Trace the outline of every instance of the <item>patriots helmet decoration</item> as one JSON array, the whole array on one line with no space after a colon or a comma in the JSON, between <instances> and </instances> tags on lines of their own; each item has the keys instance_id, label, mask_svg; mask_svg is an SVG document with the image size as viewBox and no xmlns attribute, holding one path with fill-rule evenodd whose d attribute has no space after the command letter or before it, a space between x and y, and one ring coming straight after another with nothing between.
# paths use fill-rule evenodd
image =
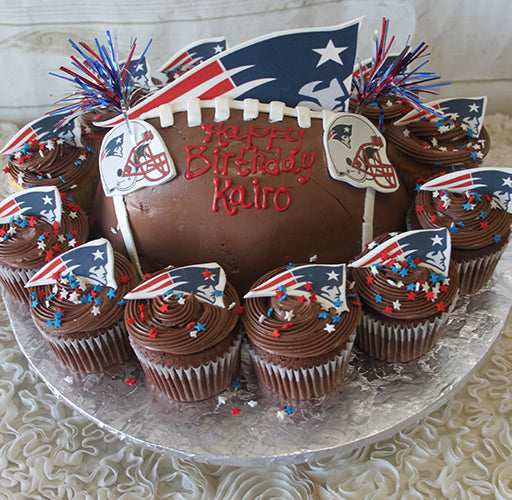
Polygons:
<instances>
[{"instance_id":1,"label":"patriots helmet decoration","mask_svg":"<svg viewBox=\"0 0 512 500\"><path fill-rule=\"evenodd\" d=\"M175 166L159 133L153 126L142 120L137 119L124 122L110 130L104 138L100 152L100 171L103 188L107 196L130 193L144 187L156 185L169 181L176 175Z\"/></svg>"},{"instance_id":2,"label":"patriots helmet decoration","mask_svg":"<svg viewBox=\"0 0 512 500\"><path fill-rule=\"evenodd\" d=\"M346 182L356 187L363 188L370 187L381 192L392 192L398 189L399 183L397 175L394 168L390 163L386 155L385 139L372 123L363 116L349 113L337 113L324 132L324 144L327 154L329 173L335 179Z\"/></svg>"}]
</instances>

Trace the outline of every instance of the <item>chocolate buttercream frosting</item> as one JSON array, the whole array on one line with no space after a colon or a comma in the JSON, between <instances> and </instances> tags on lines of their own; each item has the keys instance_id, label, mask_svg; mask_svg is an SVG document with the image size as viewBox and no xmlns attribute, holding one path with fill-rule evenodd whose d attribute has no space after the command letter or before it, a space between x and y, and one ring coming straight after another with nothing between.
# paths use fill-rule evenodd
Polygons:
<instances>
[{"instance_id":1,"label":"chocolate buttercream frosting","mask_svg":"<svg viewBox=\"0 0 512 500\"><path fill-rule=\"evenodd\" d=\"M476 166L487 154L490 148L490 138L484 126L478 137L474 137L469 133L466 127L459 123L447 120L440 119L428 121L421 120L402 125L394 125L387 128L386 139L402 153L420 163L440 167L465 166L472 165Z\"/></svg>"},{"instance_id":2,"label":"chocolate buttercream frosting","mask_svg":"<svg viewBox=\"0 0 512 500\"><path fill-rule=\"evenodd\" d=\"M302 297L288 296L284 299L277 296L250 298L246 299L242 321L248 338L255 352L289 367L306 366L322 363L340 353L344 348L350 336L355 330L360 318L360 306L356 297L349 293L347 297L348 312L337 312L334 307L325 312L314 299L314 287L312 294L306 292ZM281 268L275 271L268 273L255 283L253 288L285 269Z\"/></svg>"},{"instance_id":3,"label":"chocolate buttercream frosting","mask_svg":"<svg viewBox=\"0 0 512 500\"><path fill-rule=\"evenodd\" d=\"M448 276L437 273L420 262L405 259L401 261L397 260L384 265L356 268L351 268L351 276L355 281L357 291L366 307L385 317L398 320L422 320L446 312L458 293L458 275L454 263L450 264ZM392 235L380 235L374 242L381 243ZM374 248L371 243L367 248Z\"/></svg>"},{"instance_id":4,"label":"chocolate buttercream frosting","mask_svg":"<svg viewBox=\"0 0 512 500\"><path fill-rule=\"evenodd\" d=\"M128 332L133 342L139 347L156 352L164 358L166 354L173 356L183 357L192 356L211 350L227 339L233 339L233 332L236 332L240 302L237 294L230 284L226 283L223 296L225 308L199 300L195 294L160 295L152 299L144 299L128 300L125 312L125 321Z\"/></svg>"},{"instance_id":5,"label":"chocolate buttercream frosting","mask_svg":"<svg viewBox=\"0 0 512 500\"><path fill-rule=\"evenodd\" d=\"M137 283L138 279L135 271L128 259L114 251L114 275L117 285L117 289L86 283L76 276L76 280L62 278L55 284L28 288L33 297L31 310L32 316L37 325L45 332L58 337L72 337L76 335L83 337L115 324L123 318L124 306L123 298Z\"/></svg>"},{"instance_id":6,"label":"chocolate buttercream frosting","mask_svg":"<svg viewBox=\"0 0 512 500\"><path fill-rule=\"evenodd\" d=\"M445 191L418 191L415 202L415 214L421 227L428 229L443 227L450 229L452 245L454 248L467 250L483 248L508 239L512 217L508 212L498 209L496 204L489 196L477 193L468 192L462 194Z\"/></svg>"},{"instance_id":7,"label":"chocolate buttercream frosting","mask_svg":"<svg viewBox=\"0 0 512 500\"><path fill-rule=\"evenodd\" d=\"M87 238L89 230L88 222L84 213L78 205L70 200L63 197L62 208L62 216L60 224L52 225L41 219L34 217L21 217L14 219L11 223L0 224L0 263L12 268L23 269L35 269L41 267L58 255L84 243Z\"/></svg>"},{"instance_id":8,"label":"chocolate buttercream frosting","mask_svg":"<svg viewBox=\"0 0 512 500\"><path fill-rule=\"evenodd\" d=\"M68 191L89 175L92 169L96 167L94 151L89 147L76 147L66 143L61 139L53 139L42 143L35 142L28 144L18 152L10 157L7 167L9 174L18 185L24 188L36 186L55 186L62 191Z\"/></svg>"}]
</instances>

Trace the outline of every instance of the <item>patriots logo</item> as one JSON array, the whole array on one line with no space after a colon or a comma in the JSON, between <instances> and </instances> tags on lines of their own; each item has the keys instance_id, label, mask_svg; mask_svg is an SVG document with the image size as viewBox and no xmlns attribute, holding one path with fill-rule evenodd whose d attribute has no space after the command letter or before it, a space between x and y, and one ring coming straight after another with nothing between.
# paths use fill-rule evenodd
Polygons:
<instances>
[{"instance_id":1,"label":"patriots logo","mask_svg":"<svg viewBox=\"0 0 512 500\"><path fill-rule=\"evenodd\" d=\"M349 311L345 298L346 276L346 264L331 265L311 264L289 268L249 291L243 298L266 297L271 297L279 293L285 294L296 297L304 296L308 297L310 293L314 292L317 301L324 310L335 308L337 312Z\"/></svg>"},{"instance_id":2,"label":"patriots logo","mask_svg":"<svg viewBox=\"0 0 512 500\"><path fill-rule=\"evenodd\" d=\"M77 117L70 119L71 113L67 111L59 113L53 113L36 119L22 127L3 147L0 151L0 154L11 154L21 149L25 143L36 141L43 142L58 138L62 139L66 142L74 146L82 146L80 141L81 135L80 119Z\"/></svg>"},{"instance_id":3,"label":"patriots logo","mask_svg":"<svg viewBox=\"0 0 512 500\"><path fill-rule=\"evenodd\" d=\"M330 133L329 139L338 141L342 143L347 149L351 149L352 125L344 124L338 124L331 128Z\"/></svg>"},{"instance_id":4,"label":"patriots logo","mask_svg":"<svg viewBox=\"0 0 512 500\"><path fill-rule=\"evenodd\" d=\"M512 213L512 170L508 168L479 167L479 168L450 173L431 180L425 183L421 186L421 190L428 191L440 191L444 190L459 193L474 191L488 195L492 198L499 209Z\"/></svg>"},{"instance_id":5,"label":"patriots logo","mask_svg":"<svg viewBox=\"0 0 512 500\"><path fill-rule=\"evenodd\" d=\"M179 101L184 102L192 98L207 100L222 96L242 100L250 97L264 103L280 101L293 108L299 104L316 109L320 108L341 111L347 109L355 57L360 19L339 26L288 31L264 36L229 49L207 59L127 111L129 119L147 116L162 105ZM110 127L121 122L123 117L119 116L98 125ZM303 96L311 98L304 102Z\"/></svg>"},{"instance_id":6,"label":"patriots logo","mask_svg":"<svg viewBox=\"0 0 512 500\"><path fill-rule=\"evenodd\" d=\"M220 307L225 307L223 296L226 283L226 274L222 267L216 263L205 263L207 264L193 265L176 268L171 268L145 281L124 296L125 300L150 299L161 295L180 294L194 294L200 301Z\"/></svg>"},{"instance_id":7,"label":"patriots logo","mask_svg":"<svg viewBox=\"0 0 512 500\"><path fill-rule=\"evenodd\" d=\"M68 251L55 258L38 271L25 285L26 288L51 284L56 284L61 277L73 275L83 279L85 282L117 289L117 285L114 275L114 257L113 250L109 241L102 238L86 243Z\"/></svg>"},{"instance_id":8,"label":"patriots logo","mask_svg":"<svg viewBox=\"0 0 512 500\"><path fill-rule=\"evenodd\" d=\"M476 137L479 136L482 128L486 109L487 96L472 98L450 98L433 101L425 105L437 111L438 111L444 121L451 120L462 124L467 130L469 134ZM424 120L429 121L433 120L438 121L439 117L425 109L419 110L412 110L393 124L398 125L403 125L420 120Z\"/></svg>"},{"instance_id":9,"label":"patriots logo","mask_svg":"<svg viewBox=\"0 0 512 500\"><path fill-rule=\"evenodd\" d=\"M107 157L116 156L122 158L123 156L123 145L124 143L123 138L123 134L120 134L115 137L107 142L103 148L103 153L102 158Z\"/></svg>"},{"instance_id":10,"label":"patriots logo","mask_svg":"<svg viewBox=\"0 0 512 500\"><path fill-rule=\"evenodd\" d=\"M61 222L62 209L60 193L55 186L41 187L29 188L11 195L0 202L0 224L8 223L13 217L22 216L32 216L45 221L50 225Z\"/></svg>"},{"instance_id":11,"label":"patriots logo","mask_svg":"<svg viewBox=\"0 0 512 500\"><path fill-rule=\"evenodd\" d=\"M225 38L215 38L197 41L187 46L180 51L163 64L159 71L167 75L172 74L178 76L207 59L226 50L227 44Z\"/></svg>"},{"instance_id":12,"label":"patriots logo","mask_svg":"<svg viewBox=\"0 0 512 500\"><path fill-rule=\"evenodd\" d=\"M451 240L449 230L445 228L440 229L408 231L397 235L376 246L367 253L348 266L357 268L366 267L370 267L374 265L384 265L389 262L396 259L405 259L409 257L413 259L419 258L422 264L433 269L437 272L447 276L448 272L451 254Z\"/></svg>"}]
</instances>

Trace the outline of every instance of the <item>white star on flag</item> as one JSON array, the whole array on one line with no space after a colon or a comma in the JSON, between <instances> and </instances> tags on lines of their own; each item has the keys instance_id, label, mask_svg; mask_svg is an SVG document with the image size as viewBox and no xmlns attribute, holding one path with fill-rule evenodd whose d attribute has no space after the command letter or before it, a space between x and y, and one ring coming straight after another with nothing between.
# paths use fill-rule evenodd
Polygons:
<instances>
[{"instance_id":1,"label":"white star on flag","mask_svg":"<svg viewBox=\"0 0 512 500\"><path fill-rule=\"evenodd\" d=\"M321 57L316 67L318 67L327 62L331 60L334 62L343 66L343 63L339 55L349 47L335 47L332 41L330 39L325 48L314 49L312 50L316 52L321 55Z\"/></svg>"}]
</instances>

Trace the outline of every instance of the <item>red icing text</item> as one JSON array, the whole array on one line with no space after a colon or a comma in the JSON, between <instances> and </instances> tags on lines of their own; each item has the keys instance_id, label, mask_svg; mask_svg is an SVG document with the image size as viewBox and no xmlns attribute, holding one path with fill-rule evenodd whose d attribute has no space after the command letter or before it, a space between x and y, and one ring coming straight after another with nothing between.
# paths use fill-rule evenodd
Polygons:
<instances>
[{"instance_id":1,"label":"red icing text","mask_svg":"<svg viewBox=\"0 0 512 500\"><path fill-rule=\"evenodd\" d=\"M291 204L291 185L281 185L277 186L267 185L260 181L261 176L278 176L283 173L294 173L298 182L305 185L311 177L311 171L315 158L314 152L302 152L302 141L304 130L291 127L286 129L273 126L257 126L249 125L245 131L241 131L239 127L221 123L201 124L205 134L201 145L186 146L187 162L185 178L189 180L202 176L209 172L213 174L213 183L214 191L212 209L216 213L220 208L230 215L236 214L239 209L266 209L271 207L280 212L286 210ZM250 187L234 182L233 175L243 178L253 176ZM258 144L265 143L261 149L253 142L258 139ZM232 147L233 142L240 143L239 147Z\"/></svg>"}]
</instances>

